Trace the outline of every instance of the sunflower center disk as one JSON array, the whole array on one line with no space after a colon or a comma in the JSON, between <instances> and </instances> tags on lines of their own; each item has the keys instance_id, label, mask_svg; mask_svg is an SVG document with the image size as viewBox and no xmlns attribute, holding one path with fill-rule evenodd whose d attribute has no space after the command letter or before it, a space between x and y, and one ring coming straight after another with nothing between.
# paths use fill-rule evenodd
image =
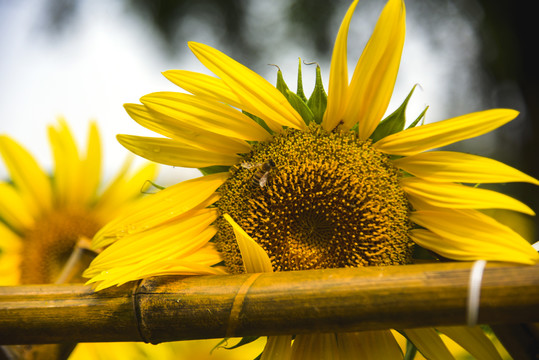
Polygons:
<instances>
[{"instance_id":1,"label":"sunflower center disk","mask_svg":"<svg viewBox=\"0 0 539 360\"><path fill-rule=\"evenodd\" d=\"M277 136L270 142L255 145L242 164L233 168L231 178L220 188L221 196L218 206L221 212L230 214L241 227L263 248L271 259L274 271L403 264L411 262L412 242L407 235L412 223L408 220L409 206L404 193L398 184L399 172L392 165L387 156L374 150L370 140L359 141L353 132L327 132L317 125L312 125L306 131L288 130ZM242 260L231 228L222 218L218 223L217 246L224 256L226 264L232 272L242 272Z\"/></svg>"},{"instance_id":2,"label":"sunflower center disk","mask_svg":"<svg viewBox=\"0 0 539 360\"><path fill-rule=\"evenodd\" d=\"M59 210L51 213L36 222L31 230L29 230L23 235L24 243L21 264L21 283L26 284L36 284L51 283L56 280L79 238L84 237L91 239L99 229L98 223L84 211L71 209L69 210Z\"/></svg>"}]
</instances>

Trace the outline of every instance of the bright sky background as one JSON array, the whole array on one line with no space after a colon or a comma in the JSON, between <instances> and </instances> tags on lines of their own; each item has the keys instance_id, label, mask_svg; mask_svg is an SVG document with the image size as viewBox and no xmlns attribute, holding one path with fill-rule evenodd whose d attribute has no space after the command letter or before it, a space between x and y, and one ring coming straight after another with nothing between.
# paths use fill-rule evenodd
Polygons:
<instances>
[{"instance_id":1,"label":"bright sky background","mask_svg":"<svg viewBox=\"0 0 539 360\"><path fill-rule=\"evenodd\" d=\"M85 134L89 119L97 119L104 145L106 175L110 178L128 152L115 141L115 134L122 133L155 136L129 118L121 105L127 102L137 102L142 95L155 91L179 91L160 74L164 70L178 68L196 71L205 71L188 50L186 44L179 44L178 57L165 56L161 50L162 44L149 26L126 14L121 1L101 0L83 1L78 19L65 34L51 36L42 29L41 17L46 0L0 1L0 133L8 134L28 148L46 169L51 168L51 157L46 132L47 125L55 122L57 116L62 115L66 117L80 144L85 143ZM413 97L409 110L410 118L421 112L426 105L430 105L427 120L434 121L471 111L480 110L480 104L466 102L470 97L466 89L472 87L476 42L471 26L456 19L437 25L437 34L454 34L439 42L428 29L417 27L411 3L408 8L407 37L401 68L390 112L400 104L413 85L417 83L421 86ZM275 67L265 65L271 63L278 64L283 71L290 87L294 89L298 56L307 61L314 61L311 50L302 48L301 42L289 38L283 29L268 31L267 26L278 25L282 19L279 11L287 4L286 0L263 2L249 1L251 20L248 25L254 36L263 34L261 40L267 43L267 52L261 57L268 60L254 68L271 82L275 82ZM353 19L349 41L350 75L384 2L364 0L360 3ZM227 50L194 18L187 26L193 27L193 39ZM198 171L169 168L162 170L164 182L174 182L198 175ZM462 89L461 96L462 103L458 110L447 105L446 91L456 83ZM313 83L314 67L303 67L304 85L309 95ZM333 25L335 37L341 19L345 11L343 7ZM326 88L329 63L319 60L324 75ZM0 162L0 178L5 178L6 170ZM369 16L373 8L377 14Z\"/></svg>"}]
</instances>

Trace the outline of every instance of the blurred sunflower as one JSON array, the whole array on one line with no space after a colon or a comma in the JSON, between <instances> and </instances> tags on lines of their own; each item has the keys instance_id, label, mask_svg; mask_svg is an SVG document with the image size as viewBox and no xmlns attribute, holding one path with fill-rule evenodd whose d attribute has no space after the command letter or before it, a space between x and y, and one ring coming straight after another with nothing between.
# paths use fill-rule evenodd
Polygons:
<instances>
[{"instance_id":1,"label":"blurred sunflower","mask_svg":"<svg viewBox=\"0 0 539 360\"><path fill-rule=\"evenodd\" d=\"M12 181L0 181L0 231L1 235L0 240L0 285L33 284L41 284L57 282L62 269L77 243L81 239L91 239L102 226L142 195L142 188L146 181L154 179L157 169L155 164L149 163L133 174L128 174L131 160L127 161L113 180L103 192L99 188L101 180L101 148L98 130L95 123L91 123L89 127L88 145L85 154L80 154L71 132L65 120L60 120L58 126L50 126L48 130L54 162L54 170L51 177L46 173L27 150L7 135L0 135L0 152Z\"/></svg>"},{"instance_id":2,"label":"blurred sunflower","mask_svg":"<svg viewBox=\"0 0 539 360\"><path fill-rule=\"evenodd\" d=\"M77 268L88 266L87 257L78 259L83 262L63 273L64 265L81 239L91 239L100 227L119 213L122 208L131 204L140 197L143 184L155 177L157 169L156 164L148 164L133 174L128 174L130 163L126 163L114 180L104 191L99 191L101 172L101 148L98 130L94 123L90 124L88 144L85 154L80 154L73 137L65 121L60 120L58 126L48 128L55 166L52 176L48 175L25 148L7 135L0 135L0 153L9 172L12 181L0 181L0 285L39 284L69 281L80 281L80 272L76 274ZM13 354L52 359L73 348L68 345L40 345L32 347L22 346L2 347L0 353ZM152 351L144 349L150 345L123 344L123 348L133 352ZM109 344L84 345L85 350L90 346L97 352L106 352L110 350ZM72 358L88 358L88 352L77 348L77 356Z\"/></svg>"},{"instance_id":3,"label":"blurred sunflower","mask_svg":"<svg viewBox=\"0 0 539 360\"><path fill-rule=\"evenodd\" d=\"M506 195L469 184L521 181L539 185L537 180L509 166L487 158L456 152L430 150L492 131L515 118L519 112L508 109L487 110L421 126L425 111L405 130L405 111L410 95L399 109L382 120L392 95L404 42L405 8L402 0L388 1L349 82L347 67L347 32L357 1L353 2L345 16L336 39L330 70L328 96L323 88L318 67L315 88L309 99L304 96L300 66L296 93L289 90L278 71L277 87L216 49L197 43L188 44L196 56L216 77L180 70L165 71L164 76L191 94L170 92L152 93L141 98L142 105L126 104L126 110L137 123L166 137L117 136L120 142L135 154L166 165L200 168L204 176L172 186L140 202L135 212L118 217L98 232L92 244L98 248L109 245L93 262L85 274L98 290L149 276L169 274L211 274L410 264L413 259L413 248L419 246L442 258L458 260L486 260L533 264L539 260L538 254L523 237L480 211L491 207L535 214L528 206ZM358 333L301 335L269 337L262 358L344 358L402 358L402 352L390 330ZM478 358L500 358L480 328L403 329L403 332L427 358L452 358L437 332L444 332Z\"/></svg>"}]
</instances>

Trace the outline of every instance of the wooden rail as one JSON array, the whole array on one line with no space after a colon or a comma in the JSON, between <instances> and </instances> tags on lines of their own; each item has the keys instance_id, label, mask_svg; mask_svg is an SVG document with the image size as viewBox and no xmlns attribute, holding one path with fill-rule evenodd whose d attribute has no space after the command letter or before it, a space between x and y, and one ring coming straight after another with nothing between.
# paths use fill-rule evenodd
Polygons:
<instances>
[{"instance_id":1,"label":"wooden rail","mask_svg":"<svg viewBox=\"0 0 539 360\"><path fill-rule=\"evenodd\" d=\"M140 341L155 343L177 340L319 332L348 331L395 328L395 329L466 324L470 271L474 263L462 262L432 264L302 271L222 276L158 277L98 292L85 285L44 285L0 287L0 344L38 344L68 342L122 341ZM528 266L488 263L482 276L478 315L478 324L505 324L539 322L539 265Z\"/></svg>"}]
</instances>

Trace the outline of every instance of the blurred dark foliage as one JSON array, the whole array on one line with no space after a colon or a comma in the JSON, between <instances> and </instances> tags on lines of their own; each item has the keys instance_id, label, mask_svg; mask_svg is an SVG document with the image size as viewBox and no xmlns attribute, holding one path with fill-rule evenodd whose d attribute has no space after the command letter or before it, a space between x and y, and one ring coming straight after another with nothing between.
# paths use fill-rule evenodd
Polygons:
<instances>
[{"instance_id":1,"label":"blurred dark foliage","mask_svg":"<svg viewBox=\"0 0 539 360\"><path fill-rule=\"evenodd\" d=\"M63 0L54 0L45 3L45 13L43 19L45 27L50 33L61 33L67 29L78 18L76 17L80 3L79 1Z\"/></svg>"},{"instance_id":2,"label":"blurred dark foliage","mask_svg":"<svg viewBox=\"0 0 539 360\"><path fill-rule=\"evenodd\" d=\"M332 33L330 26L332 21L337 14L335 14L336 10L341 8L339 5L349 1L342 0L338 1L320 0L296 0L291 2L291 6L289 7L288 18L289 23L298 31L308 34L307 38L311 38L313 43L315 52L321 56L326 55L331 53L334 40L336 34Z\"/></svg>"},{"instance_id":3,"label":"blurred dark foliage","mask_svg":"<svg viewBox=\"0 0 539 360\"><path fill-rule=\"evenodd\" d=\"M523 137L515 140L519 142L517 149L521 151L515 155L515 164L523 171L539 179L539 70L536 53L537 33L537 19L534 2L505 0L480 0L485 16L483 24L481 28L484 48L482 54L495 54L491 56L485 56L481 58L483 65L494 84L514 82L524 101L525 107L521 113L524 125ZM539 191L527 184L518 188L518 198L522 199L534 209L539 209ZM499 149L500 153L511 153L516 148L506 142L502 142ZM497 99L499 106L512 106L504 103L504 99Z\"/></svg>"},{"instance_id":4,"label":"blurred dark foliage","mask_svg":"<svg viewBox=\"0 0 539 360\"><path fill-rule=\"evenodd\" d=\"M178 44L185 44L193 34L181 27L182 23L189 19L201 19L219 36L219 40L234 52L244 54L244 61L247 65L259 60L257 56L257 51L262 44L246 30L248 0L206 0L202 1L184 0L122 0L127 14L138 16L143 21L153 27L165 45L164 50L169 55L174 55L178 48ZM334 18L335 12L348 0L296 0L290 2L283 17L293 33L305 34L304 38L309 39L310 43L314 48L314 52L322 56L330 55L335 33L330 32L330 26ZM62 0L51 0L45 3L44 28L54 35L61 34L76 22L82 1Z\"/></svg>"},{"instance_id":5,"label":"blurred dark foliage","mask_svg":"<svg viewBox=\"0 0 539 360\"><path fill-rule=\"evenodd\" d=\"M170 53L174 53L178 43L184 43L188 41L189 34L178 33L179 25L189 17L203 19L208 24L213 25L226 43L234 49L248 52L252 51L248 33L244 31L246 20L246 0L206 0L202 1L182 0L159 0L155 1L139 0L126 0L126 8L134 11L144 20L152 24L166 43Z\"/></svg>"}]
</instances>

